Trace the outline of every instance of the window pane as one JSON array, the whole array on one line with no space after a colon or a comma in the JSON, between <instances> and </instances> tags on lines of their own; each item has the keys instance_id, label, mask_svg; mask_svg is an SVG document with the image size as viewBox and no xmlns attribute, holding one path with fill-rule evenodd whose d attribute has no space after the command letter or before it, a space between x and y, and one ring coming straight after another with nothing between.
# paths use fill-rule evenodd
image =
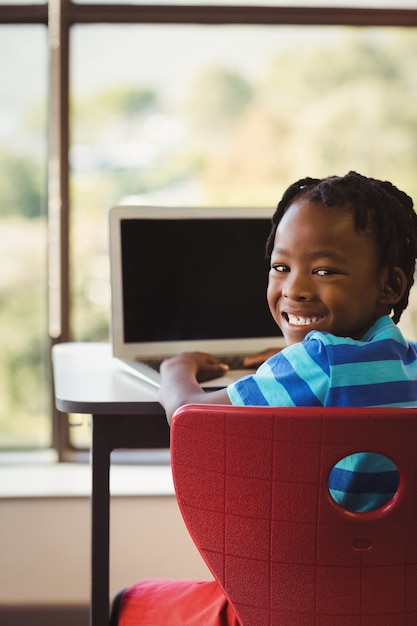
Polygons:
<instances>
[{"instance_id":1,"label":"window pane","mask_svg":"<svg viewBox=\"0 0 417 626\"><path fill-rule=\"evenodd\" d=\"M48 408L49 394L46 375L47 343L47 311L46 208L46 156L47 32L44 26L4 26L0 27L0 80L2 95L0 109L0 261L0 325L2 332L0 359L0 447L48 447L51 439L51 426Z\"/></svg>"},{"instance_id":2,"label":"window pane","mask_svg":"<svg viewBox=\"0 0 417 626\"><path fill-rule=\"evenodd\" d=\"M390 180L417 199L417 155L416 142L417 39L414 30L386 28L218 26L85 25L72 29L72 198L73 204L72 255L75 337L80 340L107 339L109 308L107 241L107 210L122 199L142 203L271 206L271 211L287 185L301 177L344 174L352 168L366 175Z\"/></svg>"}]
</instances>

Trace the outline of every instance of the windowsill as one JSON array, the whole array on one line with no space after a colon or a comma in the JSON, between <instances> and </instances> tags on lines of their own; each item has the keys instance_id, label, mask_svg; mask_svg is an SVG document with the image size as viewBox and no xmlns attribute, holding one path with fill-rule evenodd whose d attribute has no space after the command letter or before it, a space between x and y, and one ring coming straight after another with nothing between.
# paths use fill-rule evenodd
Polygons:
<instances>
[{"instance_id":1,"label":"windowsill","mask_svg":"<svg viewBox=\"0 0 417 626\"><path fill-rule=\"evenodd\" d=\"M18 453L0 454L0 498L56 498L91 497L91 466L86 463L57 463L50 453L28 453L20 454L21 462L19 462ZM133 496L174 496L174 490L170 466L168 462L132 464L122 464L115 458L116 462L112 462L110 474L110 492L112 496L120 497Z\"/></svg>"}]
</instances>

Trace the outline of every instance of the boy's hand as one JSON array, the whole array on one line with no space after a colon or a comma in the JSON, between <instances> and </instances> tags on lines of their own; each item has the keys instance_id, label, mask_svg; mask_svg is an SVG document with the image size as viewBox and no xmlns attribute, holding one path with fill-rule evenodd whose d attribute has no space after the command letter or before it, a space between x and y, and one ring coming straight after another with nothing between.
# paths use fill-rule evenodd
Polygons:
<instances>
[{"instance_id":1,"label":"boy's hand","mask_svg":"<svg viewBox=\"0 0 417 626\"><path fill-rule=\"evenodd\" d=\"M192 376L199 382L203 382L215 378L223 376L228 371L229 367L225 364L220 363L214 356L208 353L198 352L186 352L176 356L172 357L164 361L161 365L161 372L174 368Z\"/></svg>"},{"instance_id":2,"label":"boy's hand","mask_svg":"<svg viewBox=\"0 0 417 626\"><path fill-rule=\"evenodd\" d=\"M270 348L262 351L254 355L249 356L245 357L243 361L244 367L249 368L256 368L258 367L269 358L279 352L281 348Z\"/></svg>"},{"instance_id":3,"label":"boy's hand","mask_svg":"<svg viewBox=\"0 0 417 626\"><path fill-rule=\"evenodd\" d=\"M200 386L200 382L223 376L228 370L228 366L221 363L211 354L199 352L187 352L163 361L160 368L162 379L159 394L159 400L166 412L167 419L169 424L175 411L181 406L192 403L205 404L231 404L226 388L214 391L207 392Z\"/></svg>"}]
</instances>

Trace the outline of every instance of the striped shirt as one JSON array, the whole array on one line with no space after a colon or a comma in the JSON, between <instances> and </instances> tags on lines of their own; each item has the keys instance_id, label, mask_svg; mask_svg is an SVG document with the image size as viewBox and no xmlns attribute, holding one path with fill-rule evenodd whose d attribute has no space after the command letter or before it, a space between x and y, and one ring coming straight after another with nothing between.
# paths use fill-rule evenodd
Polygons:
<instances>
[{"instance_id":1,"label":"striped shirt","mask_svg":"<svg viewBox=\"0 0 417 626\"><path fill-rule=\"evenodd\" d=\"M308 334L302 342L289 346L262 364L255 374L243 378L228 387L228 395L233 405L270 406L415 406L417 402L417 345L407 342L399 329L387 315L378 319L360 341L315 331Z\"/></svg>"},{"instance_id":2,"label":"striped shirt","mask_svg":"<svg viewBox=\"0 0 417 626\"><path fill-rule=\"evenodd\" d=\"M406 341L399 329L388 316L383 316L367 331L360 341L315 331L308 334L302 342L289 346L262 364L254 375L246 376L228 387L228 394L233 405L268 406L389 406L407 407L417 405L417 345ZM375 465L371 467L372 455L368 455L339 464L332 473L330 491L337 501L345 505L349 494L349 500L357 500L356 507L349 510L369 510L377 507L375 502L390 499L385 493L394 493L389 485L398 482L398 475L389 458L376 471L386 475L385 486L372 490L372 497L364 497L370 485L369 480L359 480L364 477L372 481ZM365 505L358 502L365 498Z\"/></svg>"}]
</instances>

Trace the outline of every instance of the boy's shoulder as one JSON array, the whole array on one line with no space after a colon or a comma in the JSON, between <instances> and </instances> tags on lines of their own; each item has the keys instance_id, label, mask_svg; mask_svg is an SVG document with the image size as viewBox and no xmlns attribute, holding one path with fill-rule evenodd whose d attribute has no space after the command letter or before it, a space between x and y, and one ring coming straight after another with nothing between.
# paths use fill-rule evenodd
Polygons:
<instances>
[{"instance_id":1,"label":"boy's shoulder","mask_svg":"<svg viewBox=\"0 0 417 626\"><path fill-rule=\"evenodd\" d=\"M288 364L295 370L299 369L299 363L316 364L322 371L328 374L333 365L345 365L365 362L400 361L406 363L417 362L417 344L407 341L400 330L389 316L385 316L378 319L359 341L349 337L341 337L328 332L313 331L307 334L302 342L293 344L285 348L266 362L273 370L280 369Z\"/></svg>"},{"instance_id":2,"label":"boy's shoulder","mask_svg":"<svg viewBox=\"0 0 417 626\"><path fill-rule=\"evenodd\" d=\"M325 345L358 347L359 348L366 346L372 343L391 340L405 347L409 347L410 343L405 338L400 329L392 320L389 316L383 316L378 319L364 334L359 340L348 337L338 336L328 332L313 331L306 336L304 341L310 341L315 340L320 342Z\"/></svg>"}]
</instances>

